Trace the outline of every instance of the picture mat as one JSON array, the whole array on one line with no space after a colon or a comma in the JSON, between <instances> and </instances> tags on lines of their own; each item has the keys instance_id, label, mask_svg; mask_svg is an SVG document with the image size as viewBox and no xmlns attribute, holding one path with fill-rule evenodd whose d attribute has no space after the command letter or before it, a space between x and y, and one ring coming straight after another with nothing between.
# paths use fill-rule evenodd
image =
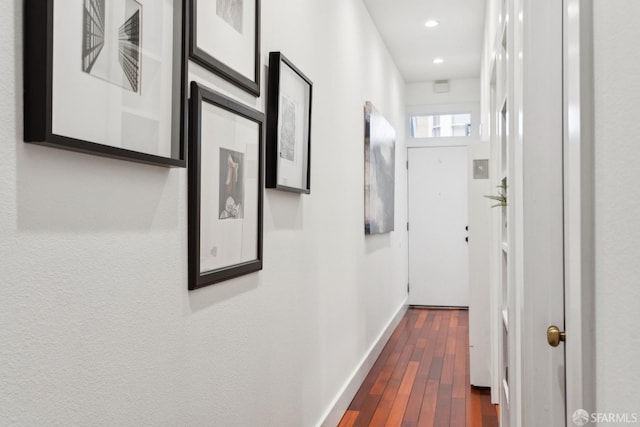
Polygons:
<instances>
[{"instance_id":1,"label":"picture mat","mask_svg":"<svg viewBox=\"0 0 640 427\"><path fill-rule=\"evenodd\" d=\"M216 14L241 34L244 32L243 14L244 9L243 4L243 0L216 0Z\"/></svg>"},{"instance_id":2,"label":"picture mat","mask_svg":"<svg viewBox=\"0 0 640 427\"><path fill-rule=\"evenodd\" d=\"M205 273L233 265L254 260L258 258L258 209L259 187L259 145L260 127L257 123L203 101L202 106L201 150L200 157L201 164L200 223L200 274ZM219 219L220 163L220 147L244 154L244 203L242 219Z\"/></svg>"},{"instance_id":3,"label":"picture mat","mask_svg":"<svg viewBox=\"0 0 640 427\"><path fill-rule=\"evenodd\" d=\"M172 157L172 141L180 131L172 126L173 85L173 1L138 0L144 11L141 27L143 44L140 53L143 84L140 93L135 93L82 71L81 60L82 56L83 12L84 0L58 0L54 4L53 23L54 29L53 46L52 129L54 134L164 157Z\"/></svg>"},{"instance_id":4,"label":"picture mat","mask_svg":"<svg viewBox=\"0 0 640 427\"><path fill-rule=\"evenodd\" d=\"M280 73L280 89L278 127L278 185L297 188L306 188L308 178L307 174L308 166L308 140L310 121L309 113L310 101L310 86L284 62L281 62ZM280 155L282 140L283 121L287 118L283 115L283 97L288 102L296 106L295 143L293 148L294 156L293 161L284 158Z\"/></svg>"},{"instance_id":5,"label":"picture mat","mask_svg":"<svg viewBox=\"0 0 640 427\"><path fill-rule=\"evenodd\" d=\"M196 26L197 30L196 41L197 47L252 81L256 78L255 74L256 30L255 26L256 18L255 0L245 0L243 10L243 33L241 34L216 13L216 0L195 0L197 4Z\"/></svg>"},{"instance_id":6,"label":"picture mat","mask_svg":"<svg viewBox=\"0 0 640 427\"><path fill-rule=\"evenodd\" d=\"M385 118L375 109L371 103L367 102L365 108L365 122L368 127L368 138L365 138L365 233L370 234L386 233L394 230L395 192L395 131Z\"/></svg>"}]
</instances>

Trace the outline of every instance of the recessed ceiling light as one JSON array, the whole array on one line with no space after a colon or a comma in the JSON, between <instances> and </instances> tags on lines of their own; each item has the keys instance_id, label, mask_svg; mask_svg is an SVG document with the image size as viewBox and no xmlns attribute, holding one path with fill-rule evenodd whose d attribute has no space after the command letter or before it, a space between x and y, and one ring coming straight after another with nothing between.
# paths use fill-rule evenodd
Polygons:
<instances>
[{"instance_id":1,"label":"recessed ceiling light","mask_svg":"<svg viewBox=\"0 0 640 427\"><path fill-rule=\"evenodd\" d=\"M432 28L438 26L439 24L439 22L434 20L427 20L424 25L428 28Z\"/></svg>"},{"instance_id":2,"label":"recessed ceiling light","mask_svg":"<svg viewBox=\"0 0 640 427\"><path fill-rule=\"evenodd\" d=\"M434 64L440 64L444 62L444 59L442 58L435 58L433 61Z\"/></svg>"}]
</instances>

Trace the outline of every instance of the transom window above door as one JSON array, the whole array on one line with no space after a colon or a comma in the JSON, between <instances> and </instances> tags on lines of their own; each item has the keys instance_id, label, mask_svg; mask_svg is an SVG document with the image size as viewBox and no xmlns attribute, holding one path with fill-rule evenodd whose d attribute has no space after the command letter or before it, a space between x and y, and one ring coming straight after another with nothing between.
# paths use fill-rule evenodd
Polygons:
<instances>
[{"instance_id":1,"label":"transom window above door","mask_svg":"<svg viewBox=\"0 0 640 427\"><path fill-rule=\"evenodd\" d=\"M467 137L471 136L471 113L460 113L458 114L446 114L428 115L410 116L410 138L430 138L453 137Z\"/></svg>"}]
</instances>

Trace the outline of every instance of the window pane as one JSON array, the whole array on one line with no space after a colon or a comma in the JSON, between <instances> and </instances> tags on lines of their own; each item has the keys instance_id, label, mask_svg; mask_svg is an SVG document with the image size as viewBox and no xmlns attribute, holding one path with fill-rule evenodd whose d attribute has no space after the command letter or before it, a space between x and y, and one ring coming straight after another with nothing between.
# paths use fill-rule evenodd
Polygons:
<instances>
[{"instance_id":1,"label":"window pane","mask_svg":"<svg viewBox=\"0 0 640 427\"><path fill-rule=\"evenodd\" d=\"M416 138L445 137L468 137L471 133L471 113L463 114L448 114L440 115L412 116L410 119L410 138Z\"/></svg>"}]
</instances>

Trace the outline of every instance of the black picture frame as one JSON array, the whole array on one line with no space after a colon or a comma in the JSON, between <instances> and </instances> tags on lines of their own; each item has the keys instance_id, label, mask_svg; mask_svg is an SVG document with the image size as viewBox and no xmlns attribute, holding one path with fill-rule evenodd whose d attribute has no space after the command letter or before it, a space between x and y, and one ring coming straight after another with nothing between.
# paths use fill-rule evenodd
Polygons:
<instances>
[{"instance_id":1,"label":"black picture frame","mask_svg":"<svg viewBox=\"0 0 640 427\"><path fill-rule=\"evenodd\" d=\"M260 58L261 44L261 7L260 0L246 0L235 4L241 4L241 14L245 6L253 6L254 21L247 23L252 24L249 33L253 32L253 36L243 34L242 39L245 44L253 44L253 49L238 43L234 45L236 37L228 37L223 34L214 34L201 38L212 42L221 41L229 45L227 49L200 46L198 42L201 29L204 27L206 31L222 31L233 27L233 25L227 25L223 18L216 13L203 14L207 20L207 26L198 25L199 9L199 4L206 5L211 9L210 3L230 3L235 0L188 0L189 58L196 63L225 79L243 90L255 96L260 96L261 90L260 83L261 63ZM248 58L254 63L252 67L241 67L242 61ZM240 29L245 29L243 20L229 19L232 23L237 20L242 23ZM246 68L243 72L240 68Z\"/></svg>"},{"instance_id":2,"label":"black picture frame","mask_svg":"<svg viewBox=\"0 0 640 427\"><path fill-rule=\"evenodd\" d=\"M159 35L171 31L171 43L158 48L154 37L148 37L150 48L163 50L151 60L145 51L146 33L140 28L146 28L146 7L162 7L160 3L143 6L135 0L127 0L127 5L111 6L94 15L89 13L91 0L83 0L83 14L72 11L69 3L62 0L24 0L24 142L148 164L170 167L186 167L186 161L186 53L184 49L184 0L174 0L173 16L164 14L165 21L155 24ZM114 73L111 52L104 52L102 62L109 65L96 66L104 45L99 47L100 37L96 36L95 21L103 23L99 30L103 39L123 31L127 34L128 51L120 56L120 73ZM149 64L159 68L163 80L158 82L144 71L153 68ZM125 21L118 20L118 13L129 14L132 9L139 8ZM149 102L153 97L170 98L168 102ZM101 134L93 131L109 122Z\"/></svg>"},{"instance_id":3,"label":"black picture frame","mask_svg":"<svg viewBox=\"0 0 640 427\"><path fill-rule=\"evenodd\" d=\"M264 114L195 82L192 82L190 103L189 198L188 208L189 290L193 290L261 270L263 265L263 166ZM227 261L237 255L238 249L235 245L239 239L242 243L238 259ZM206 246L207 252L201 249Z\"/></svg>"},{"instance_id":4,"label":"black picture frame","mask_svg":"<svg viewBox=\"0 0 640 427\"><path fill-rule=\"evenodd\" d=\"M271 52L269 56L269 72L267 112L266 183L266 187L285 191L309 194L311 177L311 130L313 82L280 52Z\"/></svg>"}]
</instances>

